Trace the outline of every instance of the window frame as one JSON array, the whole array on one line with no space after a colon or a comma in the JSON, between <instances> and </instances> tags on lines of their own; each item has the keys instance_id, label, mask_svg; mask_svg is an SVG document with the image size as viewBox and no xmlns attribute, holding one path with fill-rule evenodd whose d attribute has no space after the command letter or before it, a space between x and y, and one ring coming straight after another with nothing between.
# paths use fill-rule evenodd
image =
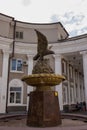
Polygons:
<instances>
[{"instance_id":1,"label":"window frame","mask_svg":"<svg viewBox=\"0 0 87 130\"><path fill-rule=\"evenodd\" d=\"M21 87L21 102L19 103L13 102L12 104L10 101L10 88L13 87L14 87L14 86L10 86L9 88L8 101L8 106L19 106L23 105L23 87L21 86L15 86L16 89L16 87Z\"/></svg>"},{"instance_id":2,"label":"window frame","mask_svg":"<svg viewBox=\"0 0 87 130\"><path fill-rule=\"evenodd\" d=\"M9 84L8 95L8 106L22 106L20 105L24 106L23 105L25 106L25 104L23 104L23 98L24 92L23 94L24 90L23 92L24 88L22 81L19 79L12 79ZM17 88L18 86L18 88L21 87L21 103L17 103L13 102L15 103L10 103L10 88L13 87Z\"/></svg>"},{"instance_id":3,"label":"window frame","mask_svg":"<svg viewBox=\"0 0 87 130\"><path fill-rule=\"evenodd\" d=\"M18 58L13 58L12 60L11 58L11 62L10 71L13 72L23 72L23 60ZM18 70L18 61L21 61L21 70ZM12 67L13 63L13 60L16 60L15 69L13 69L13 65Z\"/></svg>"},{"instance_id":4,"label":"window frame","mask_svg":"<svg viewBox=\"0 0 87 130\"><path fill-rule=\"evenodd\" d=\"M15 38L19 39L23 39L23 33L24 35L23 31L16 31L15 34Z\"/></svg>"},{"instance_id":5,"label":"window frame","mask_svg":"<svg viewBox=\"0 0 87 130\"><path fill-rule=\"evenodd\" d=\"M21 104L22 102L22 88L20 87L16 87L10 86L10 89L13 88L21 88L21 90L20 91L14 90L16 91L12 90L14 91L10 90L9 89L9 103L12 104ZM17 93L20 93L21 97L20 95L20 103L18 103L16 102L17 100L16 96L17 98ZM10 102L11 97L11 93L14 93L14 102Z\"/></svg>"}]
</instances>

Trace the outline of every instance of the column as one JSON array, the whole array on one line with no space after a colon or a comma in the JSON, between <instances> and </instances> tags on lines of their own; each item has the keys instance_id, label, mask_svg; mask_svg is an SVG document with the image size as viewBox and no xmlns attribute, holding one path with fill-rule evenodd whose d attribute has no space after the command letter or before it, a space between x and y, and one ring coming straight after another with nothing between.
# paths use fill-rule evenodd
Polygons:
<instances>
[{"instance_id":1,"label":"column","mask_svg":"<svg viewBox=\"0 0 87 130\"><path fill-rule=\"evenodd\" d=\"M86 108L87 110L87 51L84 51L79 54L83 54L83 66L84 78L84 84L85 96Z\"/></svg>"},{"instance_id":2,"label":"column","mask_svg":"<svg viewBox=\"0 0 87 130\"><path fill-rule=\"evenodd\" d=\"M28 59L28 75L32 74L33 66L33 55L27 55ZM27 94L29 94L32 90L33 92L33 87L31 86L27 86ZM29 98L29 96L27 96L27 109L28 111Z\"/></svg>"},{"instance_id":3,"label":"column","mask_svg":"<svg viewBox=\"0 0 87 130\"><path fill-rule=\"evenodd\" d=\"M78 102L81 102L80 91L80 75L78 71L78 85L77 83L78 87L77 85L78 89Z\"/></svg>"},{"instance_id":4,"label":"column","mask_svg":"<svg viewBox=\"0 0 87 130\"><path fill-rule=\"evenodd\" d=\"M82 85L82 101L85 101L85 96L84 85L84 78L82 76L82 83L81 81Z\"/></svg>"},{"instance_id":5,"label":"column","mask_svg":"<svg viewBox=\"0 0 87 130\"><path fill-rule=\"evenodd\" d=\"M55 72L56 74L60 74L61 75L62 74L62 70L61 59L61 55L55 55ZM63 101L62 88L62 83L58 84L60 85L55 86L55 91L58 91L58 95L59 101L60 110L63 110Z\"/></svg>"},{"instance_id":6,"label":"column","mask_svg":"<svg viewBox=\"0 0 87 130\"><path fill-rule=\"evenodd\" d=\"M71 104L70 95L70 77L69 68L69 64L67 64L67 68L68 78L67 76L68 80L67 78L68 82L68 87L67 85L68 89L68 104L70 105Z\"/></svg>"},{"instance_id":7,"label":"column","mask_svg":"<svg viewBox=\"0 0 87 130\"><path fill-rule=\"evenodd\" d=\"M7 91L7 86L8 72L8 68L9 56L9 52L4 50L3 51L3 62L2 75L2 81L1 92L1 96L0 109L0 113L5 113L6 111L6 105Z\"/></svg>"},{"instance_id":8,"label":"column","mask_svg":"<svg viewBox=\"0 0 87 130\"><path fill-rule=\"evenodd\" d=\"M81 100L83 103L84 99L84 90L83 85L84 87L83 83L83 79L81 79Z\"/></svg>"},{"instance_id":9,"label":"column","mask_svg":"<svg viewBox=\"0 0 87 130\"><path fill-rule=\"evenodd\" d=\"M75 75L76 76L75 74L75 70L73 70L73 73L74 77L73 75L74 79L74 103L76 103L76 82L75 77L76 79Z\"/></svg>"}]
</instances>

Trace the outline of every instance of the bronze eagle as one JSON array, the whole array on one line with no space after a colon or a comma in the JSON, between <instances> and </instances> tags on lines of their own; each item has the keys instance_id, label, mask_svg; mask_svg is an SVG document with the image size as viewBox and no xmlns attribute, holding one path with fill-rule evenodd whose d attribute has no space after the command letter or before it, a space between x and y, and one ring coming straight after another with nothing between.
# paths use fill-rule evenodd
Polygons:
<instances>
[{"instance_id":1,"label":"bronze eagle","mask_svg":"<svg viewBox=\"0 0 87 130\"><path fill-rule=\"evenodd\" d=\"M37 35L38 42L37 49L37 53L34 57L33 60L38 60L36 59L43 60L43 58L45 55L54 54L54 52L52 50L48 49L48 42L46 36L42 34L42 33L35 29L35 31Z\"/></svg>"}]
</instances>

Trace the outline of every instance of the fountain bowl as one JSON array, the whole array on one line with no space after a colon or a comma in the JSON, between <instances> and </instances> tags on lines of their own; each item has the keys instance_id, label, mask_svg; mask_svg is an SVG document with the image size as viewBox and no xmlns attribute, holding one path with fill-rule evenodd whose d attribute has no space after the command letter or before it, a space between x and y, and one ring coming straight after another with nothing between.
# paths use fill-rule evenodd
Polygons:
<instances>
[{"instance_id":1,"label":"fountain bowl","mask_svg":"<svg viewBox=\"0 0 87 130\"><path fill-rule=\"evenodd\" d=\"M32 86L34 87L38 86L36 87L45 85L54 86L60 84L64 79L65 81L65 77L61 75L55 74L48 74L43 73L39 74L33 74L26 76L23 77L22 80L23 81L27 83L27 84Z\"/></svg>"}]
</instances>

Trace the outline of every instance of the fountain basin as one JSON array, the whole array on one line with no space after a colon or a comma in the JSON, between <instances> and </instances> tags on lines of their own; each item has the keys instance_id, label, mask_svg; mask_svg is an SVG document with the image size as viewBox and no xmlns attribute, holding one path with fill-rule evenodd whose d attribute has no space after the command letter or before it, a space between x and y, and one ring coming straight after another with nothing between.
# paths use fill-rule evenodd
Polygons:
<instances>
[{"instance_id":1,"label":"fountain basin","mask_svg":"<svg viewBox=\"0 0 87 130\"><path fill-rule=\"evenodd\" d=\"M55 74L48 74L42 73L40 74L33 74L26 76L23 77L22 80L23 81L27 83L29 85L34 86L32 87L45 86L43 85L48 86L54 86L60 84L64 79L65 81L65 77L61 75Z\"/></svg>"}]
</instances>

